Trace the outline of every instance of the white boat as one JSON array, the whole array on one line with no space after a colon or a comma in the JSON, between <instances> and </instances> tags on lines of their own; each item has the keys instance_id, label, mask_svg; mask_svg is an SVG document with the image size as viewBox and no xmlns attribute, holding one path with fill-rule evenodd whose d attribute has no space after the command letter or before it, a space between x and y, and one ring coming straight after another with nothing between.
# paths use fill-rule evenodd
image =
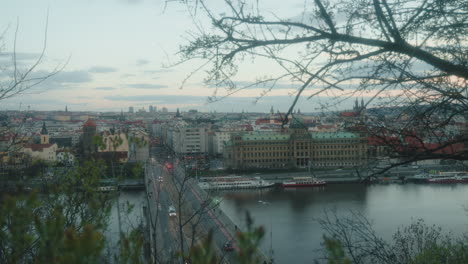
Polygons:
<instances>
[{"instance_id":1,"label":"white boat","mask_svg":"<svg viewBox=\"0 0 468 264\"><path fill-rule=\"evenodd\" d=\"M293 188L300 187L316 187L325 186L326 182L322 180L319 180L315 178L311 177L297 177L290 180L285 181L281 184L284 188L293 187Z\"/></svg>"},{"instance_id":2,"label":"white boat","mask_svg":"<svg viewBox=\"0 0 468 264\"><path fill-rule=\"evenodd\" d=\"M413 182L434 183L448 183L467 182L467 178L468 174L467 172L440 172L436 173L423 173L410 177L407 178L407 180Z\"/></svg>"},{"instance_id":3,"label":"white boat","mask_svg":"<svg viewBox=\"0 0 468 264\"><path fill-rule=\"evenodd\" d=\"M421 173L413 176L407 177L406 179L410 182L420 183L424 183L435 176L434 174L426 173Z\"/></svg>"},{"instance_id":4,"label":"white boat","mask_svg":"<svg viewBox=\"0 0 468 264\"><path fill-rule=\"evenodd\" d=\"M445 172L440 176L432 178L427 181L429 183L468 183L468 173L466 172Z\"/></svg>"},{"instance_id":5,"label":"white boat","mask_svg":"<svg viewBox=\"0 0 468 264\"><path fill-rule=\"evenodd\" d=\"M101 192L106 192L117 191L117 186L113 185L114 186L101 186L97 187L97 190Z\"/></svg>"},{"instance_id":6,"label":"white boat","mask_svg":"<svg viewBox=\"0 0 468 264\"><path fill-rule=\"evenodd\" d=\"M239 189L265 188L274 186L276 184L263 180L258 177L251 178L238 176L230 176L226 177L219 177L205 178L200 180L199 184L200 188L207 190L218 190Z\"/></svg>"}]
</instances>

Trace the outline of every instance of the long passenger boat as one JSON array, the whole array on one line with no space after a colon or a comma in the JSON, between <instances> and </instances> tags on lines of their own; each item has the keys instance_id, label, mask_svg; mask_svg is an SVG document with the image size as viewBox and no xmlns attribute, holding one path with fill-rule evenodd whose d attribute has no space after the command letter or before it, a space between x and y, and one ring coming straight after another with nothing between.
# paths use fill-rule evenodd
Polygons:
<instances>
[{"instance_id":1,"label":"long passenger boat","mask_svg":"<svg viewBox=\"0 0 468 264\"><path fill-rule=\"evenodd\" d=\"M411 182L422 183L468 183L468 172L440 172L438 173L423 173L410 177L406 179Z\"/></svg>"},{"instance_id":2,"label":"long passenger boat","mask_svg":"<svg viewBox=\"0 0 468 264\"><path fill-rule=\"evenodd\" d=\"M199 184L200 188L207 190L221 190L238 189L242 189L265 188L272 187L276 184L274 183L263 180L258 177L251 178L238 176L229 176L225 177L221 177L205 178L200 180Z\"/></svg>"},{"instance_id":3,"label":"long passenger boat","mask_svg":"<svg viewBox=\"0 0 468 264\"><path fill-rule=\"evenodd\" d=\"M326 182L322 180L319 180L315 178L311 177L297 177L290 180L285 181L281 184L284 188L293 187L314 187L325 186L326 184Z\"/></svg>"},{"instance_id":4,"label":"long passenger boat","mask_svg":"<svg viewBox=\"0 0 468 264\"><path fill-rule=\"evenodd\" d=\"M420 173L413 176L406 177L406 180L410 182L419 183L427 183L429 179L436 177L435 176L435 174L427 173Z\"/></svg>"},{"instance_id":5,"label":"long passenger boat","mask_svg":"<svg viewBox=\"0 0 468 264\"><path fill-rule=\"evenodd\" d=\"M468 173L466 172L447 172L440 175L441 176L436 176L432 178L427 180L428 183L468 183Z\"/></svg>"}]
</instances>

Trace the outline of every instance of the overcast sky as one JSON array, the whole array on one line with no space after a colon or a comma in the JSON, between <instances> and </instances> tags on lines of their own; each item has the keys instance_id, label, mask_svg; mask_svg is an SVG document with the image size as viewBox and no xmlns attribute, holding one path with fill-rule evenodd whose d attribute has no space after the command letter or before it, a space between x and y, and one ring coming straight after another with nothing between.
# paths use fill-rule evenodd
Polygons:
<instances>
[{"instance_id":1,"label":"overcast sky","mask_svg":"<svg viewBox=\"0 0 468 264\"><path fill-rule=\"evenodd\" d=\"M170 111L192 109L203 111L268 111L272 105L280 111L285 111L293 99L290 94L296 87L287 84L279 87L254 105L255 99L263 89L250 89L232 96L220 102L207 104L207 97L212 94L213 88L202 85L203 75L195 76L180 90L181 82L197 65L193 62L167 68L178 61L176 54L178 47L186 42L188 32L194 30L193 22L187 12L186 8L177 1L166 4L161 0L3 0L0 9L0 33L4 32L1 42L0 61L4 75L11 66L11 54L14 41L15 30L18 24L16 47L18 66L30 66L41 52L47 28L46 60L38 68L36 74L44 74L56 67L66 64L61 72L51 78L29 94L25 94L0 102L0 109L24 109L29 105L32 110L62 110L67 105L69 110L127 111L129 106L133 106L137 109L143 107L148 111L148 106L167 107ZM292 17L300 13L303 5L281 0L264 1L264 9L286 17ZM303 101L298 105L302 112L318 110L320 101ZM245 83L255 81L246 73L243 77Z\"/></svg>"}]
</instances>

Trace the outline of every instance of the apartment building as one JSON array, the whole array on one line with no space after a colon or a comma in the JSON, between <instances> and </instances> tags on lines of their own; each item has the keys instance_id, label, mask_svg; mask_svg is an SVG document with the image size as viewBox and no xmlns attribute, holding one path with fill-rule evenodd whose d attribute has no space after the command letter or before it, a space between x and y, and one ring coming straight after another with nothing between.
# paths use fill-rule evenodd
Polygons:
<instances>
[{"instance_id":1,"label":"apartment building","mask_svg":"<svg viewBox=\"0 0 468 264\"><path fill-rule=\"evenodd\" d=\"M192 125L188 125L186 126L179 126L173 127L171 135L172 141L172 147L175 152L180 155L195 154L203 154L208 153L209 148L208 143L208 127L203 125L198 126Z\"/></svg>"},{"instance_id":2,"label":"apartment building","mask_svg":"<svg viewBox=\"0 0 468 264\"><path fill-rule=\"evenodd\" d=\"M224 131L218 131L214 133L213 144L214 153L218 155L222 155L224 152L224 146L231 140L231 136L232 132Z\"/></svg>"}]
</instances>

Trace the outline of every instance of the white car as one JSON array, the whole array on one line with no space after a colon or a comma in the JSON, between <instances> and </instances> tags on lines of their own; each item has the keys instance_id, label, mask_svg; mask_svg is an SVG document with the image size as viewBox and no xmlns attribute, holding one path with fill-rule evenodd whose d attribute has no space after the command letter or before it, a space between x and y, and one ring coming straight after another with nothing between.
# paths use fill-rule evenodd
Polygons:
<instances>
[{"instance_id":1,"label":"white car","mask_svg":"<svg viewBox=\"0 0 468 264\"><path fill-rule=\"evenodd\" d=\"M170 217L174 217L177 216L176 212L175 207L171 205L170 207L169 205L169 209L168 212L169 210L169 215Z\"/></svg>"}]
</instances>

